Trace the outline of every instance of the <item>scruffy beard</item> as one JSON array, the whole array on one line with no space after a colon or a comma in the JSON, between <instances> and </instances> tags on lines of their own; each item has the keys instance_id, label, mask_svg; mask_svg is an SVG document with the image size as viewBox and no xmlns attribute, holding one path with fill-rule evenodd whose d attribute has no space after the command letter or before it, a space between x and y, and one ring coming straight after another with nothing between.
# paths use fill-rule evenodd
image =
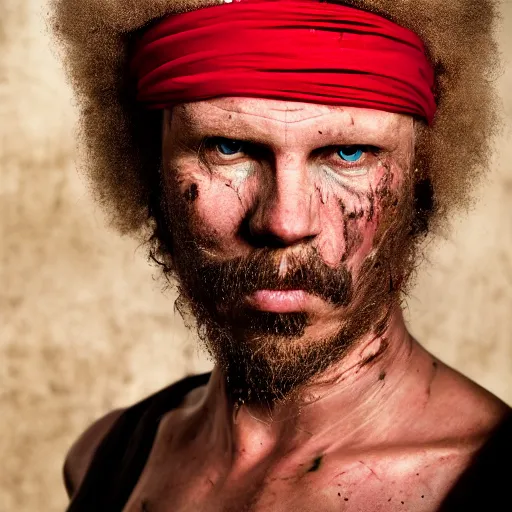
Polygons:
<instances>
[{"instance_id":1,"label":"scruffy beard","mask_svg":"<svg viewBox=\"0 0 512 512\"><path fill-rule=\"evenodd\" d=\"M326 265L314 247L306 245L301 253L287 254L286 274L281 275L279 261L287 249L256 249L248 256L219 263L209 256L208 241L195 239L186 223L174 223L174 270L178 278L180 295L176 305L184 318L190 318L191 313L200 339L225 376L227 393L240 402L271 406L300 394L305 386L342 358L364 336L372 333L379 337L385 332L390 313L398 302L401 288L413 268L415 242L410 230L413 218L412 195L403 191L399 197L386 187L379 198L383 211L374 242L374 249L364 261L355 278L345 262L335 269ZM311 320L308 313L276 313L259 311L246 306L245 298L260 289L275 290L303 290L323 299L338 312L337 328L328 337L318 338L308 335L307 330Z\"/></svg>"},{"instance_id":2,"label":"scruffy beard","mask_svg":"<svg viewBox=\"0 0 512 512\"><path fill-rule=\"evenodd\" d=\"M276 313L256 310L246 305L244 298L261 289L284 290L301 289L323 299L335 307L343 307L350 302L352 294L352 276L344 265L334 270L325 264L311 247L307 256L288 256L287 273L282 277L275 257L279 250L259 249L246 258L238 258L225 262L212 262L200 251L195 259L187 258L190 263L181 275L181 295L179 307L190 309L195 317L200 337L209 352L225 373L228 392L239 401L248 402L269 403L284 399L313 376L325 369L334 358L339 357L348 344L345 336L337 336L331 340L320 341L308 338L305 332L310 323L310 318L306 312L286 313Z\"/></svg>"}]
</instances>

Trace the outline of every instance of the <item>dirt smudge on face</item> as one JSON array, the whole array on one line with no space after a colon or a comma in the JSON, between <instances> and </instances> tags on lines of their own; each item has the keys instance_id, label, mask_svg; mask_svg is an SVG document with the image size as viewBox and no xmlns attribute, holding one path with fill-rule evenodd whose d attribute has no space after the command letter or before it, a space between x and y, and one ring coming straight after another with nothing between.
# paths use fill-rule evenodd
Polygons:
<instances>
[{"instance_id":1,"label":"dirt smudge on face","mask_svg":"<svg viewBox=\"0 0 512 512\"><path fill-rule=\"evenodd\" d=\"M392 175L391 169L388 164L382 163L383 166L386 170L385 174L383 175L378 184L375 192L378 198L382 199L391 195Z\"/></svg>"},{"instance_id":2,"label":"dirt smudge on face","mask_svg":"<svg viewBox=\"0 0 512 512\"><path fill-rule=\"evenodd\" d=\"M351 211L348 215L348 218L351 220L357 220L361 219L364 215L364 213L363 209L358 209L360 210L355 210Z\"/></svg>"},{"instance_id":3,"label":"dirt smudge on face","mask_svg":"<svg viewBox=\"0 0 512 512\"><path fill-rule=\"evenodd\" d=\"M194 202L198 197L199 193L197 184L193 183L186 191L184 195L185 200L190 203Z\"/></svg>"},{"instance_id":4,"label":"dirt smudge on face","mask_svg":"<svg viewBox=\"0 0 512 512\"><path fill-rule=\"evenodd\" d=\"M369 207L367 217L367 221L370 222L373 220L375 211L375 196L373 192L373 191L367 194L367 198L369 202Z\"/></svg>"},{"instance_id":5,"label":"dirt smudge on face","mask_svg":"<svg viewBox=\"0 0 512 512\"><path fill-rule=\"evenodd\" d=\"M340 200L339 205L343 218L343 234L345 245L345 249L341 259L343 263L360 247L363 242L363 236L361 230L357 224L358 220L364 216L364 212L363 209L359 210L353 210L347 214L345 204Z\"/></svg>"},{"instance_id":6,"label":"dirt smudge on face","mask_svg":"<svg viewBox=\"0 0 512 512\"><path fill-rule=\"evenodd\" d=\"M357 221L350 221L348 219L345 223L344 229L346 248L345 253L347 257L351 255L359 249L363 242L363 235L357 224Z\"/></svg>"}]
</instances>

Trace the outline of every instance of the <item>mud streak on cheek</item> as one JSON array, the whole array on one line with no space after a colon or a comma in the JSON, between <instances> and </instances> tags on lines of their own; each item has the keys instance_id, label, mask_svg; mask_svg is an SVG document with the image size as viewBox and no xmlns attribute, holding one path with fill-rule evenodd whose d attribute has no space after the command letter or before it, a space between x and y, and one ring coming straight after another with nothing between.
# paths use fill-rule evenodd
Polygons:
<instances>
[{"instance_id":1,"label":"mud streak on cheek","mask_svg":"<svg viewBox=\"0 0 512 512\"><path fill-rule=\"evenodd\" d=\"M373 191L373 190L367 194L367 199L369 203L369 207L367 215L367 222L369 222L373 221L374 216L375 212L375 195Z\"/></svg>"},{"instance_id":2,"label":"mud streak on cheek","mask_svg":"<svg viewBox=\"0 0 512 512\"><path fill-rule=\"evenodd\" d=\"M382 165L386 171L379 181L376 188L376 194L378 198L382 200L391 196L392 176L391 170L389 164L382 163Z\"/></svg>"},{"instance_id":3,"label":"mud streak on cheek","mask_svg":"<svg viewBox=\"0 0 512 512\"><path fill-rule=\"evenodd\" d=\"M363 243L363 236L359 225L358 220L344 218L344 229L345 247L345 251L342 257L342 261L345 262L348 258L350 256L356 252Z\"/></svg>"},{"instance_id":4,"label":"mud streak on cheek","mask_svg":"<svg viewBox=\"0 0 512 512\"><path fill-rule=\"evenodd\" d=\"M342 261L346 262L349 258L357 253L365 243L375 243L367 238L375 236L375 231L382 211L392 206L395 196L392 192L393 174L389 165L385 163L381 163L384 172L378 181L375 187L370 184L370 189L366 191L356 190L349 186L344 186L344 198L338 201L342 216L344 241L345 245Z\"/></svg>"},{"instance_id":5,"label":"mud streak on cheek","mask_svg":"<svg viewBox=\"0 0 512 512\"><path fill-rule=\"evenodd\" d=\"M360 195L356 193L352 193L350 198L353 205L351 210L347 212L347 207L343 201L339 200L339 206L342 214L343 224L343 236L345 245L345 249L342 258L342 262L346 262L349 257L355 253L362 244L364 239L363 232L365 228L366 221L361 222L365 213L365 209L370 210L370 205L367 209L361 201Z\"/></svg>"}]
</instances>

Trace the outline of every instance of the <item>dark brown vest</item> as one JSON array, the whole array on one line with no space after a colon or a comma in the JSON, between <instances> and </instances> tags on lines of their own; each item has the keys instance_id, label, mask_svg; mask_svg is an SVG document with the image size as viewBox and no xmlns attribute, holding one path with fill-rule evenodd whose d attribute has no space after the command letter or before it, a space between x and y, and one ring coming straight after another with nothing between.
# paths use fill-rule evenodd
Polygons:
<instances>
[{"instance_id":1,"label":"dark brown vest","mask_svg":"<svg viewBox=\"0 0 512 512\"><path fill-rule=\"evenodd\" d=\"M179 406L190 391L207 383L211 374L203 374L186 378L129 408L119 417L96 451L82 484L75 494L66 512L121 512L126 504L141 475L151 450L161 418L169 411Z\"/></svg>"}]
</instances>

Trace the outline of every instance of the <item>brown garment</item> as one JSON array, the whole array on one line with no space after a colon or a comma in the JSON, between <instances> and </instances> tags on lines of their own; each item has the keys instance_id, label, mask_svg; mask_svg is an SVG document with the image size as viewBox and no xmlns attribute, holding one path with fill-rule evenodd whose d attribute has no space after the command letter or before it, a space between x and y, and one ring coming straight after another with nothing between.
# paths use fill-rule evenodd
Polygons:
<instances>
[{"instance_id":1,"label":"brown garment","mask_svg":"<svg viewBox=\"0 0 512 512\"><path fill-rule=\"evenodd\" d=\"M208 383L211 373L188 377L153 395L126 410L116 421L97 449L82 484L75 494L66 512L121 512L126 504L138 481L146 463L154 442L160 421L165 414L180 405L187 394L194 389ZM70 482L66 482L66 487L71 490Z\"/></svg>"}]
</instances>

